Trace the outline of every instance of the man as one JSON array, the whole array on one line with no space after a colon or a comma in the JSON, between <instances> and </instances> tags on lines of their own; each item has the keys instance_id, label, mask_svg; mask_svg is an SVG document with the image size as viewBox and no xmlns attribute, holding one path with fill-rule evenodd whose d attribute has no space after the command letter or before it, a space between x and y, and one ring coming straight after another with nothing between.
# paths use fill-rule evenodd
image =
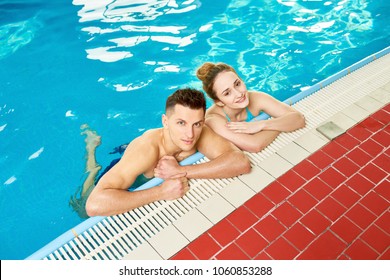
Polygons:
<instances>
[{"instance_id":1,"label":"man","mask_svg":"<svg viewBox=\"0 0 390 280\"><path fill-rule=\"evenodd\" d=\"M202 92L192 89L180 89L167 98L166 107L166 113L162 117L163 128L151 129L131 142L119 162L103 175L91 193L86 203L86 211L89 216L108 216L123 213L146 204L159 200L173 200L181 197L189 190L188 179L195 178L223 178L236 176L245 173L249 173L251 169L249 160L239 149L229 142L216 134L208 127L204 125L204 120L206 108L206 102ZM133 185L139 176L150 178L154 176L165 180L161 185L144 190L129 192L128 188ZM177 163L198 151L211 160L205 163L181 166Z\"/></svg>"}]
</instances>

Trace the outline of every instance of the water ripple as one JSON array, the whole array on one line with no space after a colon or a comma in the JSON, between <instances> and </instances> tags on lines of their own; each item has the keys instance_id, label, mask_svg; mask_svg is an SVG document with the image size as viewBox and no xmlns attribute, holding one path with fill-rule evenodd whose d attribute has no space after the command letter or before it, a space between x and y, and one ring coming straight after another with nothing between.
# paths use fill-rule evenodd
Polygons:
<instances>
[{"instance_id":1,"label":"water ripple","mask_svg":"<svg viewBox=\"0 0 390 280\"><path fill-rule=\"evenodd\" d=\"M28 160L30 160L38 158L44 150L44 147L41 147L40 149L29 156Z\"/></svg>"},{"instance_id":2,"label":"water ripple","mask_svg":"<svg viewBox=\"0 0 390 280\"><path fill-rule=\"evenodd\" d=\"M224 13L217 16L208 25L213 26L207 41L210 47L208 53L194 60L200 63L207 60L229 62L234 65L238 64L238 69L245 80L250 82L249 86L271 92L283 90L282 81L288 79L294 79L299 68L309 65L314 76L323 73L329 73L330 67L337 68L340 53L362 44L371 43L360 39L367 32L372 32L373 26L373 17L367 9L368 2L356 0L335 2L289 1L277 1L265 0L261 1L247 0L232 0ZM238 53L235 58L231 58L234 52ZM310 61L306 59L310 56Z\"/></svg>"},{"instance_id":3,"label":"water ripple","mask_svg":"<svg viewBox=\"0 0 390 280\"><path fill-rule=\"evenodd\" d=\"M35 37L38 30L42 27L42 23L35 17L26 20L17 22L10 23L0 26L0 59L4 58L14 53L21 48L26 45L30 43Z\"/></svg>"},{"instance_id":4,"label":"water ripple","mask_svg":"<svg viewBox=\"0 0 390 280\"><path fill-rule=\"evenodd\" d=\"M86 48L87 58L106 63L125 61L131 69L143 69L144 74L142 79L135 81L133 76L119 77L112 73L102 73L102 80L105 86L116 91L130 91L144 87L150 84L155 79L150 79L147 73L166 73L179 72L182 68L177 62L177 56L173 54L183 52L185 48L194 44L199 28L188 15L200 5L197 1L190 0L179 3L172 0L166 0L144 1L140 0L108 1L104 0L96 1L74 0L73 4L80 7L78 14L80 20L81 30L86 36ZM154 60L159 63L146 63Z\"/></svg>"}]
</instances>

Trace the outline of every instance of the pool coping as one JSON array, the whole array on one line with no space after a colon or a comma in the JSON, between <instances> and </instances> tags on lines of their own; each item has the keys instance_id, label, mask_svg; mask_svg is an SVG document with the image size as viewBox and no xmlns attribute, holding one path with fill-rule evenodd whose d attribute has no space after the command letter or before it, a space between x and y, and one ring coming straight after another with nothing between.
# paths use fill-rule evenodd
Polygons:
<instances>
[{"instance_id":1,"label":"pool coping","mask_svg":"<svg viewBox=\"0 0 390 280\"><path fill-rule=\"evenodd\" d=\"M258 185L252 190L248 185L252 180L259 176L266 178L263 182L263 185L270 182L273 178L290 169L293 165L288 161L284 160L280 156L281 153L272 155L271 159L266 160L269 164L273 160L278 163L279 170L272 170L262 169L261 165L254 165L254 171L249 175L240 176L240 179L235 178L225 183L227 186L222 191L228 198L229 203L222 202L218 196L214 196L209 202L200 206L204 208L222 203L222 208L221 213L214 213L215 217L209 217L213 222L208 221L203 219L202 215L196 211L190 211L186 218L172 224L183 223L180 227L182 231L186 231L194 221L199 221L199 227L194 231L188 232L187 238L177 237L175 248L165 248L167 242L165 237L172 239L174 232L178 231L172 226L168 226L163 230L140 245L133 251L123 257L129 259L133 258L138 259L165 259L171 257L177 250L182 248L184 243L187 243L195 238L207 229L210 225L219 220L231 212L233 208L238 207L263 187ZM381 51L367 57L320 82L292 97L284 101L288 105L295 104L318 91L374 61L384 56L390 52L390 46ZM60 236L25 259L43 259L59 248L64 245L106 218L107 217L94 217L88 219ZM302 145L306 145L306 152L301 149L299 145L290 144L288 149L283 147L285 157L297 163L309 154L322 146L330 140L312 130L307 132L306 141L303 136L300 141ZM204 156L198 153L180 164L192 164L198 162ZM142 190L162 183L160 179L155 179L142 186ZM343 121L335 120L341 126L349 126L350 124L344 124ZM256 119L266 119L267 115L262 115ZM297 153L290 155L288 150L295 150ZM241 192L237 193L237 183ZM316 139L316 141L310 141L310 139ZM157 250L160 246L161 250Z\"/></svg>"}]
</instances>

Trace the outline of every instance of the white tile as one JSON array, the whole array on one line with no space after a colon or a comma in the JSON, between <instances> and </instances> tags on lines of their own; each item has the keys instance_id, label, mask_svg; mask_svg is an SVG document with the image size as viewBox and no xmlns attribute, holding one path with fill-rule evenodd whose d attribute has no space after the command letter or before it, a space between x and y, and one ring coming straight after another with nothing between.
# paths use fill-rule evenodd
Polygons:
<instances>
[{"instance_id":1,"label":"white tile","mask_svg":"<svg viewBox=\"0 0 390 280\"><path fill-rule=\"evenodd\" d=\"M270 174L275 178L277 178L282 175L286 172L293 167L293 165L281 157L277 154L274 154L269 157L261 162L260 162L258 166L260 167Z\"/></svg>"},{"instance_id":2,"label":"white tile","mask_svg":"<svg viewBox=\"0 0 390 280\"><path fill-rule=\"evenodd\" d=\"M351 104L351 105L344 109L342 112L344 114L357 122L359 122L367 118L370 114L370 112L355 104Z\"/></svg>"},{"instance_id":3,"label":"white tile","mask_svg":"<svg viewBox=\"0 0 390 280\"><path fill-rule=\"evenodd\" d=\"M123 258L125 260L162 260L162 257L153 249L149 243L145 242L142 244Z\"/></svg>"},{"instance_id":4,"label":"white tile","mask_svg":"<svg viewBox=\"0 0 390 280\"><path fill-rule=\"evenodd\" d=\"M163 259L168 259L184 247L189 244L189 240L186 239L182 233L180 233L172 224L165 228L150 239L148 241L157 253L163 257Z\"/></svg>"},{"instance_id":5,"label":"white tile","mask_svg":"<svg viewBox=\"0 0 390 280\"><path fill-rule=\"evenodd\" d=\"M292 142L280 149L277 153L278 154L292 164L295 165L297 164L309 156L310 154L309 152L295 143L293 142Z\"/></svg>"},{"instance_id":6,"label":"white tile","mask_svg":"<svg viewBox=\"0 0 390 280\"><path fill-rule=\"evenodd\" d=\"M335 124L341 128L346 131L358 123L354 120L350 118L344 114L340 112L338 112L330 118L329 118L327 122L330 121L334 122Z\"/></svg>"},{"instance_id":7,"label":"white tile","mask_svg":"<svg viewBox=\"0 0 390 280\"><path fill-rule=\"evenodd\" d=\"M331 141L328 139L323 135L319 132L318 132L316 128L313 128L310 132L317 136L326 141L326 144L325 145Z\"/></svg>"},{"instance_id":8,"label":"white tile","mask_svg":"<svg viewBox=\"0 0 390 280\"><path fill-rule=\"evenodd\" d=\"M259 192L276 179L273 177L268 173L264 171L264 170L257 166L253 166L251 172L248 174L242 175L238 177L238 178L254 191L258 193Z\"/></svg>"},{"instance_id":9,"label":"white tile","mask_svg":"<svg viewBox=\"0 0 390 280\"><path fill-rule=\"evenodd\" d=\"M331 140L341 135L347 131L336 124L332 121L328 121L328 122L322 124L318 127L315 129L327 138Z\"/></svg>"},{"instance_id":10,"label":"white tile","mask_svg":"<svg viewBox=\"0 0 390 280\"><path fill-rule=\"evenodd\" d=\"M236 207L236 208L240 206L246 201L256 194L256 192L255 192L238 179L235 179L235 180L231 182L225 187L220 191L221 196L224 198L234 206Z\"/></svg>"},{"instance_id":11,"label":"white tile","mask_svg":"<svg viewBox=\"0 0 390 280\"><path fill-rule=\"evenodd\" d=\"M357 105L368 111L370 114L374 113L383 107L383 103L380 102L373 98L369 96L366 96L356 102L356 106Z\"/></svg>"},{"instance_id":12,"label":"white tile","mask_svg":"<svg viewBox=\"0 0 390 280\"><path fill-rule=\"evenodd\" d=\"M377 101L383 104L384 105L390 102L390 88L389 91L383 88L380 88L370 93L369 96L373 98Z\"/></svg>"},{"instance_id":13,"label":"white tile","mask_svg":"<svg viewBox=\"0 0 390 280\"><path fill-rule=\"evenodd\" d=\"M235 210L235 207L226 200L220 195L218 194L214 194L214 195L199 205L197 208L202 214L206 216L208 220L209 220L214 224L218 223L218 222L224 218L233 211Z\"/></svg>"},{"instance_id":14,"label":"white tile","mask_svg":"<svg viewBox=\"0 0 390 280\"><path fill-rule=\"evenodd\" d=\"M313 153L318 150L322 147L329 142L329 140L323 136L318 134L318 132L313 134L313 130L310 130L298 138L293 141L303 148L311 153Z\"/></svg>"},{"instance_id":15,"label":"white tile","mask_svg":"<svg viewBox=\"0 0 390 280\"><path fill-rule=\"evenodd\" d=\"M384 89L390 92L390 82L387 83L387 84L383 86L383 90Z\"/></svg>"},{"instance_id":16,"label":"white tile","mask_svg":"<svg viewBox=\"0 0 390 280\"><path fill-rule=\"evenodd\" d=\"M181 217L176 221L172 224L189 240L192 241L214 225L210 220L209 220L202 214L196 209L192 209L185 215Z\"/></svg>"}]
</instances>

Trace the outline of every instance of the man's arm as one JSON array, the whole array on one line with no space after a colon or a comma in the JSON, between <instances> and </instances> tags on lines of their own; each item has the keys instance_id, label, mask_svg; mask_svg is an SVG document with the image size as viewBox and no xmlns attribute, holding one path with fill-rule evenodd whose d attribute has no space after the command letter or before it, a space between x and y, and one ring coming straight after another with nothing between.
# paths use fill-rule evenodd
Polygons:
<instances>
[{"instance_id":1,"label":"man's arm","mask_svg":"<svg viewBox=\"0 0 390 280\"><path fill-rule=\"evenodd\" d=\"M213 132L209 127L205 126L203 130L197 146L198 151L207 157L210 161L203 163L183 166L179 166L176 160L172 157L167 156L162 158L159 162L157 167L155 170L155 176L165 179L175 174L185 172L187 178L204 179L223 178L227 178L236 176L250 172L251 168L250 162L246 155L230 142Z\"/></svg>"},{"instance_id":2,"label":"man's arm","mask_svg":"<svg viewBox=\"0 0 390 280\"><path fill-rule=\"evenodd\" d=\"M108 216L123 213L146 204L159 200L167 199L175 199L183 196L188 189L187 183L187 179L183 177L183 174L179 174L170 180L165 181L161 186L151 188L146 190L130 192L127 190L134 182L137 176L153 168L157 161L159 156L157 147L150 144L150 140L142 136L136 139L129 145L120 161L101 178L89 197L86 204L86 211L89 216Z\"/></svg>"},{"instance_id":3,"label":"man's arm","mask_svg":"<svg viewBox=\"0 0 390 280\"><path fill-rule=\"evenodd\" d=\"M206 179L211 178L228 178L251 172L251 167L250 162L246 155L233 144L216 133L206 125L199 140L198 150L211 161L202 164L187 166L183 169L187 174L186 178L202 178Z\"/></svg>"}]
</instances>

